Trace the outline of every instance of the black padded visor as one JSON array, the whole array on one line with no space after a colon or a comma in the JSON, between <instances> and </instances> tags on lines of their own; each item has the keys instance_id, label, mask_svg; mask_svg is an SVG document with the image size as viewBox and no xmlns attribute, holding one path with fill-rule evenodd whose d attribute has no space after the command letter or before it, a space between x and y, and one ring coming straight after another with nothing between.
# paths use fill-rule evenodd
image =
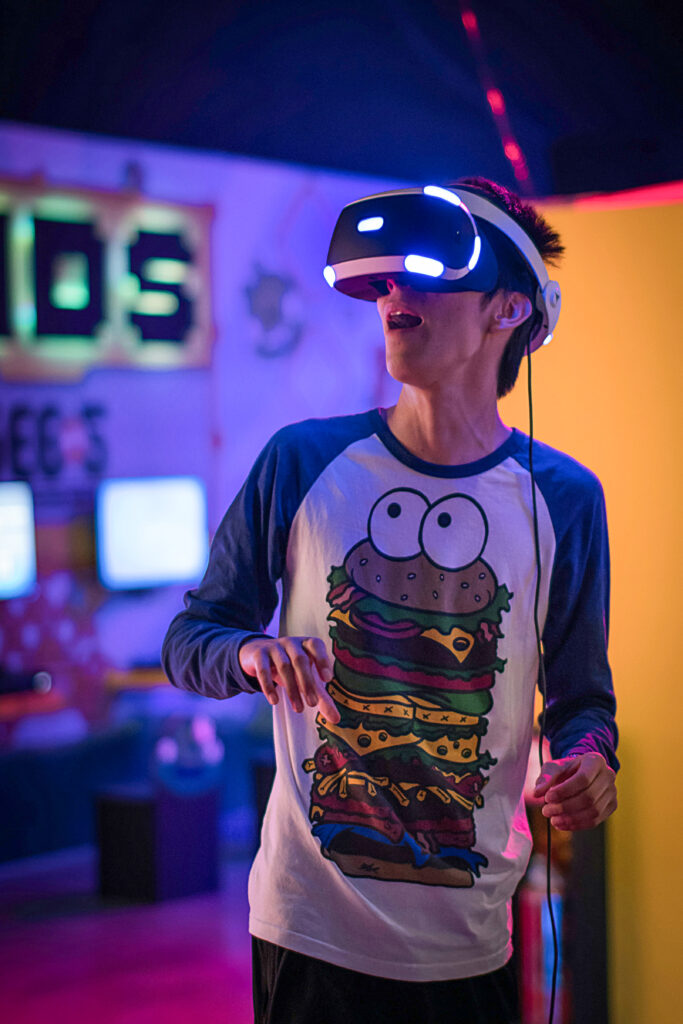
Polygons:
<instances>
[{"instance_id":1,"label":"black padded visor","mask_svg":"<svg viewBox=\"0 0 683 1024\"><path fill-rule=\"evenodd\" d=\"M498 276L497 261L485 234L479 230L479 244L470 219L462 208L443 199L418 192L373 197L350 204L343 209L334 230L326 263L336 271L335 288L353 297L372 300L386 291L385 279L401 277L416 289L436 292L473 291L488 292L495 287ZM463 275L454 280L406 271L403 262L409 254L439 261L447 271L459 272ZM475 266L469 271L468 265L480 244L481 248Z\"/></svg>"}]
</instances>

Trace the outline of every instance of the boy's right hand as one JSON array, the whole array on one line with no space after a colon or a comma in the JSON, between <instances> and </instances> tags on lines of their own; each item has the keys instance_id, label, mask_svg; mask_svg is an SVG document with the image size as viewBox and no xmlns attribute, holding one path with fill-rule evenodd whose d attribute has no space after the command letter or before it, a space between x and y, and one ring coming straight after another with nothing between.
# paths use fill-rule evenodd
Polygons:
<instances>
[{"instance_id":1,"label":"boy's right hand","mask_svg":"<svg viewBox=\"0 0 683 1024\"><path fill-rule=\"evenodd\" d=\"M239 663L245 674L256 678L263 693L273 706L279 702L278 685L286 690L291 706L295 712L303 712L305 702L310 707L318 707L321 713L333 723L338 723L340 719L339 711L324 685L333 678L332 664L324 643L318 637L255 638L244 643L239 652Z\"/></svg>"}]
</instances>

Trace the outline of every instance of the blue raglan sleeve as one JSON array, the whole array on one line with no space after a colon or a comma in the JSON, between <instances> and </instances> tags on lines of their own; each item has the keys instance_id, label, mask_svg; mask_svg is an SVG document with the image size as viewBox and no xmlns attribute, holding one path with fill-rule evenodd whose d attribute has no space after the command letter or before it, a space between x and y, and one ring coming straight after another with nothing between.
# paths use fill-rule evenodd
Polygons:
<instances>
[{"instance_id":1,"label":"blue raglan sleeve","mask_svg":"<svg viewBox=\"0 0 683 1024\"><path fill-rule=\"evenodd\" d=\"M162 664L169 679L177 687L220 699L230 697L241 691L254 692L253 681L242 672L238 659L239 648L247 639L265 635L263 629L272 617L278 601L276 582L283 572L289 527L296 508L297 474L296 453L279 432L263 450L242 488L219 525L211 546L207 570L199 586L185 595L185 610L176 616L169 627L162 648Z\"/></svg>"},{"instance_id":2,"label":"blue raglan sleeve","mask_svg":"<svg viewBox=\"0 0 683 1024\"><path fill-rule=\"evenodd\" d=\"M247 639L265 635L263 631L272 618L278 599L276 584L284 572L290 528L302 499L324 468L352 442L375 431L379 415L373 411L344 417L306 421L280 429L262 451L246 481L222 521L212 542L207 570L199 586L185 595L185 609L171 622L162 647L162 664L168 677L175 686L220 699L242 691L255 692L254 680L243 673L238 660L239 649Z\"/></svg>"},{"instance_id":3,"label":"blue raglan sleeve","mask_svg":"<svg viewBox=\"0 0 683 1024\"><path fill-rule=\"evenodd\" d=\"M615 719L616 704L607 652L609 618L610 561L605 504L602 488L597 478L581 467L581 474L568 482L542 488L551 512L557 543L550 584L549 607L543 632L547 693L546 729L553 757L565 757L591 751L600 752L615 771L619 766L616 754L618 735Z\"/></svg>"}]
</instances>

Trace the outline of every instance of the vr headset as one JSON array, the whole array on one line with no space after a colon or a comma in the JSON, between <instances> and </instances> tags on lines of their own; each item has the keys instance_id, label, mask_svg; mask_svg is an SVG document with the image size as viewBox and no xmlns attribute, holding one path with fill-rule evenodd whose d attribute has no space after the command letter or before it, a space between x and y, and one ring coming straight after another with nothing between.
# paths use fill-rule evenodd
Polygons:
<instances>
[{"instance_id":1,"label":"vr headset","mask_svg":"<svg viewBox=\"0 0 683 1024\"><path fill-rule=\"evenodd\" d=\"M533 242L516 221L491 201L466 186L445 187L429 186L391 191L358 200L343 207L331 239L324 276L330 286L352 297L374 302L380 294L386 294L388 278L404 280L415 289L434 292L489 291L495 289L498 279L498 262L495 251L496 232L500 232L524 259L536 287L534 306L536 315L529 344L530 352L550 342L560 314L561 296L559 283L550 279L542 259Z\"/></svg>"}]
</instances>

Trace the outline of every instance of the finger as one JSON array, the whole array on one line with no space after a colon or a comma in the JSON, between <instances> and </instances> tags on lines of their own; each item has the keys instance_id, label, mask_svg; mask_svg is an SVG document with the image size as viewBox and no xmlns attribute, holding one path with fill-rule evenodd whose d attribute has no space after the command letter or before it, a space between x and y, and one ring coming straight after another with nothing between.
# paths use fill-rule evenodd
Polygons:
<instances>
[{"instance_id":1,"label":"finger","mask_svg":"<svg viewBox=\"0 0 683 1024\"><path fill-rule=\"evenodd\" d=\"M597 802L590 798L586 790L571 799L563 801L545 802L541 809L541 813L546 817L552 818L560 815L565 816L570 816L588 811L596 806Z\"/></svg>"},{"instance_id":2,"label":"finger","mask_svg":"<svg viewBox=\"0 0 683 1024\"><path fill-rule=\"evenodd\" d=\"M616 809L617 801L616 786L612 783L599 790L592 788L583 792L570 800L559 803L546 803L542 810L543 815L550 818L552 822L558 818L569 818L578 817L589 820L593 825L604 819Z\"/></svg>"},{"instance_id":3,"label":"finger","mask_svg":"<svg viewBox=\"0 0 683 1024\"><path fill-rule=\"evenodd\" d=\"M279 679L280 684L286 690L291 706L295 712L299 712L303 711L303 703L296 680L295 673L288 654L282 645L279 644L271 650L271 657Z\"/></svg>"},{"instance_id":4,"label":"finger","mask_svg":"<svg viewBox=\"0 0 683 1024\"><path fill-rule=\"evenodd\" d=\"M592 807L600 807L617 796L613 780L606 777L599 776L587 787L573 795L560 800L552 798L552 790L546 796L546 800L541 812L547 817L551 817L554 815L579 813Z\"/></svg>"},{"instance_id":5,"label":"finger","mask_svg":"<svg viewBox=\"0 0 683 1024\"><path fill-rule=\"evenodd\" d=\"M313 669L313 664L309 655L303 648L303 644L297 644L290 655L290 659L295 673L297 687L300 693L310 707L315 707L318 702L318 694Z\"/></svg>"},{"instance_id":6,"label":"finger","mask_svg":"<svg viewBox=\"0 0 683 1024\"><path fill-rule=\"evenodd\" d=\"M572 776L552 785L547 792L546 797L551 801L562 801L592 787L596 787L601 791L613 782L614 774L601 757L599 761L592 760L582 762Z\"/></svg>"},{"instance_id":7,"label":"finger","mask_svg":"<svg viewBox=\"0 0 683 1024\"><path fill-rule=\"evenodd\" d=\"M595 815L586 813L574 816L566 815L553 816L550 820L551 825L556 829L563 832L586 830L597 826L600 822L599 818Z\"/></svg>"},{"instance_id":8,"label":"finger","mask_svg":"<svg viewBox=\"0 0 683 1024\"><path fill-rule=\"evenodd\" d=\"M260 687L262 691L270 703L274 706L277 704L279 699L274 681L273 680L270 662L267 651L262 649L255 652L253 658L253 669Z\"/></svg>"},{"instance_id":9,"label":"finger","mask_svg":"<svg viewBox=\"0 0 683 1024\"><path fill-rule=\"evenodd\" d=\"M321 681L318 693L318 707L323 719L327 719L334 724L338 724L341 717L338 709L332 698Z\"/></svg>"},{"instance_id":10,"label":"finger","mask_svg":"<svg viewBox=\"0 0 683 1024\"><path fill-rule=\"evenodd\" d=\"M550 820L553 827L563 831L576 831L595 827L605 821L617 808L616 794L612 794L608 800L599 805L575 814L561 814L552 816Z\"/></svg>"},{"instance_id":11,"label":"finger","mask_svg":"<svg viewBox=\"0 0 683 1024\"><path fill-rule=\"evenodd\" d=\"M568 759L564 761L558 761L546 762L543 766L535 785L534 796L542 796L553 785L557 783L562 779L566 778L569 773L573 773L577 770L578 765L574 759Z\"/></svg>"},{"instance_id":12,"label":"finger","mask_svg":"<svg viewBox=\"0 0 683 1024\"><path fill-rule=\"evenodd\" d=\"M311 676L314 682L314 690L315 696L311 706L317 705L322 715L336 725L340 720L340 714L336 705L327 690L326 684L333 678L332 666L323 643L316 638L309 638L303 642L302 646L311 652L311 658L314 644L318 656L323 662L323 671L320 671L318 659L310 663Z\"/></svg>"},{"instance_id":13,"label":"finger","mask_svg":"<svg viewBox=\"0 0 683 1024\"><path fill-rule=\"evenodd\" d=\"M561 803L571 799L586 791L590 788L592 781L587 778L583 773L577 772L570 779L562 781L556 784L553 783L546 791L545 798L547 802L556 802Z\"/></svg>"},{"instance_id":14,"label":"finger","mask_svg":"<svg viewBox=\"0 0 683 1024\"><path fill-rule=\"evenodd\" d=\"M614 781L606 775L600 774L596 777L589 779L579 773L570 780L571 784L563 783L557 786L553 786L545 793L545 803L551 805L569 806L576 801L583 803L595 803L614 785Z\"/></svg>"},{"instance_id":15,"label":"finger","mask_svg":"<svg viewBox=\"0 0 683 1024\"><path fill-rule=\"evenodd\" d=\"M302 645L307 652L311 655L321 679L325 682L329 682L333 676L333 665L327 650L322 640L316 637L312 637L305 640Z\"/></svg>"},{"instance_id":16,"label":"finger","mask_svg":"<svg viewBox=\"0 0 683 1024\"><path fill-rule=\"evenodd\" d=\"M558 772L546 770L545 766L541 773L536 780L534 787L534 796L538 797L544 795L553 783L557 773Z\"/></svg>"}]
</instances>

